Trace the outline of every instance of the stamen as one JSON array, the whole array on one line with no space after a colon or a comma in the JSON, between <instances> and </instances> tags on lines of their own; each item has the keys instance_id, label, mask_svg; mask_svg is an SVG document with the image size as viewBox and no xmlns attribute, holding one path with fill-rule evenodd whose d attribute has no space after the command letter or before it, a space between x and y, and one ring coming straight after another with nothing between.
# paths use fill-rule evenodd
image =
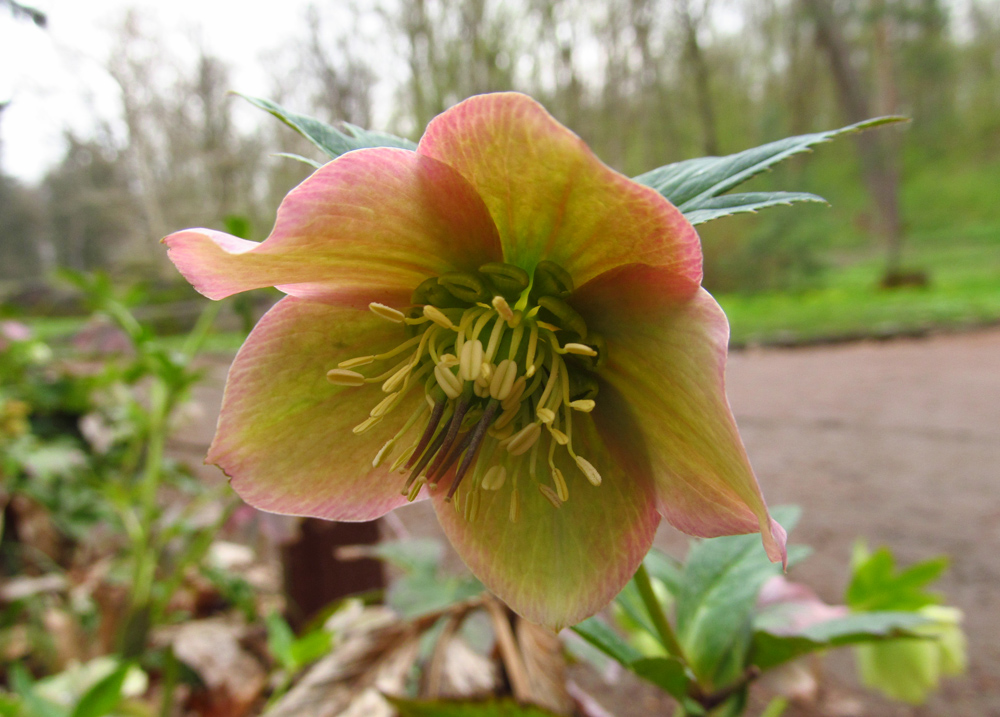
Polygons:
<instances>
[{"instance_id":1,"label":"stamen","mask_svg":"<svg viewBox=\"0 0 1000 717\"><path fill-rule=\"evenodd\" d=\"M425 485L425 481L421 480L416 480L412 485L407 493L407 500L412 503L418 495L421 488Z\"/></svg>"},{"instance_id":2,"label":"stamen","mask_svg":"<svg viewBox=\"0 0 1000 717\"><path fill-rule=\"evenodd\" d=\"M329 370L326 375L327 380L335 385L355 387L364 385L366 382L366 377L358 372L340 368Z\"/></svg>"},{"instance_id":3,"label":"stamen","mask_svg":"<svg viewBox=\"0 0 1000 717\"><path fill-rule=\"evenodd\" d=\"M354 358L339 362L338 367L342 369L348 369L368 365L374 362L376 356L372 355L364 356Z\"/></svg>"},{"instance_id":4,"label":"stamen","mask_svg":"<svg viewBox=\"0 0 1000 717\"><path fill-rule=\"evenodd\" d=\"M478 514L480 501L480 491L472 490L465 499L465 518L467 522L474 522Z\"/></svg>"},{"instance_id":5,"label":"stamen","mask_svg":"<svg viewBox=\"0 0 1000 717\"><path fill-rule=\"evenodd\" d=\"M538 341L538 329L537 324L532 323L530 331L529 339L525 364L528 368L527 376L530 377L534 374L534 362Z\"/></svg>"},{"instance_id":6,"label":"stamen","mask_svg":"<svg viewBox=\"0 0 1000 717\"><path fill-rule=\"evenodd\" d=\"M538 406L544 406L546 403L555 385L558 378L560 364L563 362L553 355L551 368L545 388L541 396L538 401Z\"/></svg>"},{"instance_id":7,"label":"stamen","mask_svg":"<svg viewBox=\"0 0 1000 717\"><path fill-rule=\"evenodd\" d=\"M366 432L382 420L382 416L373 416L375 417L370 417L360 424L354 427L351 431L356 435L360 435Z\"/></svg>"},{"instance_id":8,"label":"stamen","mask_svg":"<svg viewBox=\"0 0 1000 717\"><path fill-rule=\"evenodd\" d=\"M524 332L524 325L519 323L513 330L508 353L508 359L515 360ZM518 314L520 317L520 312Z\"/></svg>"},{"instance_id":9,"label":"stamen","mask_svg":"<svg viewBox=\"0 0 1000 717\"><path fill-rule=\"evenodd\" d=\"M558 509L562 507L562 502L557 494L548 486L544 484L538 484L537 487L539 491L550 503L554 508Z\"/></svg>"},{"instance_id":10,"label":"stamen","mask_svg":"<svg viewBox=\"0 0 1000 717\"><path fill-rule=\"evenodd\" d=\"M592 412L596 406L596 401L589 399L581 399L579 400L572 401L568 404L572 409L586 413Z\"/></svg>"},{"instance_id":11,"label":"stamen","mask_svg":"<svg viewBox=\"0 0 1000 717\"><path fill-rule=\"evenodd\" d=\"M509 521L512 523L517 523L520 515L519 500L519 494L515 485L512 489L509 512Z\"/></svg>"},{"instance_id":12,"label":"stamen","mask_svg":"<svg viewBox=\"0 0 1000 717\"><path fill-rule=\"evenodd\" d=\"M456 355L449 353L440 355L438 363L446 368L449 368L460 365L460 359Z\"/></svg>"},{"instance_id":13,"label":"stamen","mask_svg":"<svg viewBox=\"0 0 1000 717\"><path fill-rule=\"evenodd\" d=\"M584 474L590 483L594 486L600 486L602 482L602 477L595 467L587 460L579 456L575 456L575 461L577 465Z\"/></svg>"},{"instance_id":14,"label":"stamen","mask_svg":"<svg viewBox=\"0 0 1000 717\"><path fill-rule=\"evenodd\" d=\"M457 399L462 393L463 385L461 381L450 369L439 363L434 369L434 375L439 386L449 399Z\"/></svg>"},{"instance_id":15,"label":"stamen","mask_svg":"<svg viewBox=\"0 0 1000 717\"><path fill-rule=\"evenodd\" d=\"M550 426L552 425L548 426L550 433L557 444L562 445L568 445L569 439L567 435L559 429Z\"/></svg>"},{"instance_id":16,"label":"stamen","mask_svg":"<svg viewBox=\"0 0 1000 717\"><path fill-rule=\"evenodd\" d=\"M494 316L492 312L486 311L479 318L474 326L471 338L474 339L478 339L478 338L485 327Z\"/></svg>"},{"instance_id":17,"label":"stamen","mask_svg":"<svg viewBox=\"0 0 1000 717\"><path fill-rule=\"evenodd\" d=\"M508 452L514 456L519 456L527 452L538 439L541 432L540 424L536 423L530 423L509 440L506 447Z\"/></svg>"},{"instance_id":18,"label":"stamen","mask_svg":"<svg viewBox=\"0 0 1000 717\"><path fill-rule=\"evenodd\" d=\"M446 329L453 329L456 327L450 318L449 318L438 308L428 304L423 307L423 313L425 317L442 327Z\"/></svg>"},{"instance_id":19,"label":"stamen","mask_svg":"<svg viewBox=\"0 0 1000 717\"><path fill-rule=\"evenodd\" d=\"M377 302L373 302L369 304L369 309L374 313L382 318L394 323L403 323L406 317L403 313L393 308Z\"/></svg>"},{"instance_id":20,"label":"stamen","mask_svg":"<svg viewBox=\"0 0 1000 717\"><path fill-rule=\"evenodd\" d=\"M520 405L521 397L524 392L526 384L526 380L524 376L520 376L514 381L510 392L506 398L502 400L502 407L505 411Z\"/></svg>"},{"instance_id":21,"label":"stamen","mask_svg":"<svg viewBox=\"0 0 1000 717\"><path fill-rule=\"evenodd\" d=\"M572 342L564 345L561 350L557 348L557 352L578 355L594 357L597 356L597 351L586 345L579 343Z\"/></svg>"},{"instance_id":22,"label":"stamen","mask_svg":"<svg viewBox=\"0 0 1000 717\"><path fill-rule=\"evenodd\" d=\"M400 388L401 384L406 380L413 368L413 363L409 362L404 365L395 373L382 384L382 391L388 393L393 392Z\"/></svg>"},{"instance_id":23,"label":"stamen","mask_svg":"<svg viewBox=\"0 0 1000 717\"><path fill-rule=\"evenodd\" d=\"M499 363L492 377L490 384L490 393L491 397L502 402L510 396L517 374L517 363L509 359L505 359Z\"/></svg>"},{"instance_id":24,"label":"stamen","mask_svg":"<svg viewBox=\"0 0 1000 717\"><path fill-rule=\"evenodd\" d=\"M551 424L555 419L555 412L547 408L538 408L536 411L536 415L543 424Z\"/></svg>"},{"instance_id":25,"label":"stamen","mask_svg":"<svg viewBox=\"0 0 1000 717\"><path fill-rule=\"evenodd\" d=\"M554 468L551 472L557 495L560 501L564 503L569 500L569 491L563 473L558 468Z\"/></svg>"},{"instance_id":26,"label":"stamen","mask_svg":"<svg viewBox=\"0 0 1000 717\"><path fill-rule=\"evenodd\" d=\"M426 336L428 332L425 331L421 336L415 336L405 341L389 351L374 356L374 359L380 361L393 357L403 352L418 343L423 341L424 336Z\"/></svg>"},{"instance_id":27,"label":"stamen","mask_svg":"<svg viewBox=\"0 0 1000 717\"><path fill-rule=\"evenodd\" d=\"M464 344L461 351L459 377L464 381L475 381L479 376L483 362L483 347L481 342L477 340L471 340Z\"/></svg>"},{"instance_id":28,"label":"stamen","mask_svg":"<svg viewBox=\"0 0 1000 717\"><path fill-rule=\"evenodd\" d=\"M497 320L493 327L485 354L487 360L492 361L494 358L499 345L500 340L506 327L505 321Z\"/></svg>"},{"instance_id":29,"label":"stamen","mask_svg":"<svg viewBox=\"0 0 1000 717\"><path fill-rule=\"evenodd\" d=\"M507 476L507 472L505 467L501 465L493 465L486 473L483 477L481 485L484 490L496 491L501 489L506 481Z\"/></svg>"},{"instance_id":30,"label":"stamen","mask_svg":"<svg viewBox=\"0 0 1000 717\"><path fill-rule=\"evenodd\" d=\"M514 318L514 314L506 299L502 296L498 295L492 299L492 306L503 321L508 322L512 321Z\"/></svg>"},{"instance_id":31,"label":"stamen","mask_svg":"<svg viewBox=\"0 0 1000 717\"><path fill-rule=\"evenodd\" d=\"M371 409L370 414L371 417L380 417L387 413L391 405L399 395L399 392L394 392L384 397L375 407Z\"/></svg>"},{"instance_id":32,"label":"stamen","mask_svg":"<svg viewBox=\"0 0 1000 717\"><path fill-rule=\"evenodd\" d=\"M414 455L415 445L412 445L405 450L402 454L395 459L389 468L390 472L395 472L403 467L403 464L409 460Z\"/></svg>"}]
</instances>

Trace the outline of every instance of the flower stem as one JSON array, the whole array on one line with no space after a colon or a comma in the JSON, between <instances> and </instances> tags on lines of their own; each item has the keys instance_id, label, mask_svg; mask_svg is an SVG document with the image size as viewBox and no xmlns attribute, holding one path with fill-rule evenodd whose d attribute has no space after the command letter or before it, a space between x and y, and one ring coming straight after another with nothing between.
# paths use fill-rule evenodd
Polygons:
<instances>
[{"instance_id":1,"label":"flower stem","mask_svg":"<svg viewBox=\"0 0 1000 717\"><path fill-rule=\"evenodd\" d=\"M655 594L649 577L644 564L641 562L633 578L645 607L658 633L661 642L669 654L686 664L682 649L662 607Z\"/></svg>"}]
</instances>

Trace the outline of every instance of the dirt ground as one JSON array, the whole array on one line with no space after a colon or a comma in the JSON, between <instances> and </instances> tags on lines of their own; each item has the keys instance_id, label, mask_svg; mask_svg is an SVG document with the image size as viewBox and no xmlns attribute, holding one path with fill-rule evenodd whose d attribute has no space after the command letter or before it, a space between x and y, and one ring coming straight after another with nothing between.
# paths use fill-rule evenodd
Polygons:
<instances>
[{"instance_id":1,"label":"dirt ground","mask_svg":"<svg viewBox=\"0 0 1000 717\"><path fill-rule=\"evenodd\" d=\"M846 653L826 660L823 698L818 706L794 709L785 714L833 717L902 717L907 716L1000 717L1000 461L1000 329L972 333L795 349L752 349L731 354L728 377L730 399L750 455L769 503L799 503L805 512L792 540L813 546L815 554L792 572L792 578L812 585L826 601L839 603L853 541L864 536L871 546L889 545L903 564L943 554L951 556L951 568L939 586L950 603L963 609L969 642L970 670L965 677L948 680L928 705L916 708L885 702L855 687L852 662ZM220 363L212 367L212 379L199 393L204 416L174 444L193 457L209 439L226 367ZM652 693L631 693L624 706L620 691L599 689L608 709L620 716L660 713ZM396 512L403 526L415 534L434 534L438 527L427 505L415 505ZM657 536L657 546L681 556L687 540L665 525Z\"/></svg>"}]
</instances>

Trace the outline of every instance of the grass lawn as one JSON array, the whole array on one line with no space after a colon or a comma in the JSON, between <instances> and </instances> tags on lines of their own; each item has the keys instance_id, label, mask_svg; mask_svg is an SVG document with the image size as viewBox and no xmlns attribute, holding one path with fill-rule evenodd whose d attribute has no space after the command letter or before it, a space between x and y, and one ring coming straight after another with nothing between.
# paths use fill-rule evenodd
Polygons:
<instances>
[{"instance_id":1,"label":"grass lawn","mask_svg":"<svg viewBox=\"0 0 1000 717\"><path fill-rule=\"evenodd\" d=\"M965 230L960 238L936 232L911 237L906 248L906 266L927 272L931 283L927 287L884 290L877 287L883 264L880 256L856 253L842 256L830 270L824 287L797 293L725 294L717 297L730 319L733 346L752 344L796 343L912 333L941 328L954 329L1000 322L1000 224Z\"/></svg>"}]
</instances>

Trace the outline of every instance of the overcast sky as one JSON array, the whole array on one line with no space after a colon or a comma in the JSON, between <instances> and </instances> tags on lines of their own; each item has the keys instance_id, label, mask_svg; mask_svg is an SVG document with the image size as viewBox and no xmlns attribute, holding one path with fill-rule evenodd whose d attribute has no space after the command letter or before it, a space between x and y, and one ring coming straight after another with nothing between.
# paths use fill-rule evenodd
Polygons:
<instances>
[{"instance_id":1,"label":"overcast sky","mask_svg":"<svg viewBox=\"0 0 1000 717\"><path fill-rule=\"evenodd\" d=\"M4 171L27 181L36 180L63 155L63 129L70 126L83 133L91 128L95 111L107 119L118 115L117 89L102 68L112 45L112 28L121 22L127 7L139 7L156 25L158 36L173 48L185 48L198 37L208 51L228 61L234 68L233 88L251 94L268 95L269 79L262 69L261 55L289 40L301 26L306 0L285 0L280 3L231 0L85 0L21 0L48 14L48 28L39 30L29 20L14 20L8 9L0 6L0 101L12 100L0 123Z\"/></svg>"}]
</instances>

